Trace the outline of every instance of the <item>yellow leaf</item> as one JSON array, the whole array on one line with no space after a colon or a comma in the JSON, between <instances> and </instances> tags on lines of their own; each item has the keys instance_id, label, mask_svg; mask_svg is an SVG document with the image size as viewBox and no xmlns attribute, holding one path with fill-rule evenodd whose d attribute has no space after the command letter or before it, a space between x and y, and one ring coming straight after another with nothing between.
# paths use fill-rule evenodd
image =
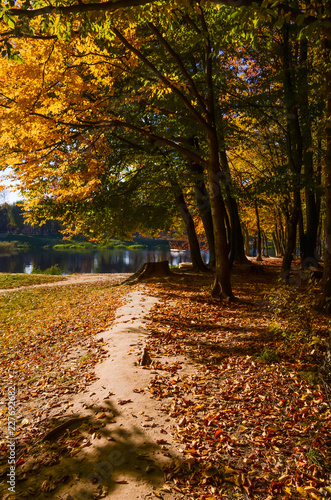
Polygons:
<instances>
[{"instance_id":1,"label":"yellow leaf","mask_svg":"<svg viewBox=\"0 0 331 500\"><path fill-rule=\"evenodd\" d=\"M305 490L310 496L317 500L321 499L321 495L319 491L315 488L310 486L311 487L306 487Z\"/></svg>"}]
</instances>

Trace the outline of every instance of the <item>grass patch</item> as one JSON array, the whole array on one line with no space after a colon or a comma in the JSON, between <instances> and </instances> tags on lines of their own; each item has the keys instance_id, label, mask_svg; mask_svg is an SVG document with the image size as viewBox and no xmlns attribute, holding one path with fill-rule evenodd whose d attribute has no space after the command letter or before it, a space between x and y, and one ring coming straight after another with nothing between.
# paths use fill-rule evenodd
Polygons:
<instances>
[{"instance_id":1,"label":"grass patch","mask_svg":"<svg viewBox=\"0 0 331 500\"><path fill-rule=\"evenodd\" d=\"M142 250L147 249L147 246L142 244L133 244L135 245L131 245L127 247L130 250Z\"/></svg>"},{"instance_id":2,"label":"grass patch","mask_svg":"<svg viewBox=\"0 0 331 500\"><path fill-rule=\"evenodd\" d=\"M320 384L321 382L321 380L317 372L309 371L301 371L300 370L299 375L301 378L302 379L313 385Z\"/></svg>"},{"instance_id":3,"label":"grass patch","mask_svg":"<svg viewBox=\"0 0 331 500\"><path fill-rule=\"evenodd\" d=\"M9 289L24 286L28 286L38 284L49 283L53 282L62 281L63 278L57 277L23 274L0 274L0 289Z\"/></svg>"},{"instance_id":4,"label":"grass patch","mask_svg":"<svg viewBox=\"0 0 331 500\"><path fill-rule=\"evenodd\" d=\"M56 243L61 243L63 240L61 236L42 236L44 235L35 236L15 234L6 233L0 235L0 243L7 242L14 243L15 248L27 249L32 248L42 248L45 246L53 247Z\"/></svg>"},{"instance_id":5,"label":"grass patch","mask_svg":"<svg viewBox=\"0 0 331 500\"><path fill-rule=\"evenodd\" d=\"M12 251L16 248L17 242L15 241L0 241L0 253L9 252L7 251Z\"/></svg>"},{"instance_id":6,"label":"grass patch","mask_svg":"<svg viewBox=\"0 0 331 500\"><path fill-rule=\"evenodd\" d=\"M12 383L18 383L20 394L28 395L37 391L41 380L49 380L49 390L53 391L64 377L80 384L82 374L77 369L73 370L71 360L66 361L69 352L76 349L80 350L88 345L96 344L89 358L88 366L90 370L103 354L98 351L98 342L93 340L94 335L107 328L113 319L117 308L121 303L124 290L96 282L92 285L73 285L35 289L0 294L0 368L2 375L2 385L6 383L9 375L13 375ZM52 380L48 379L51 373Z\"/></svg>"},{"instance_id":7,"label":"grass patch","mask_svg":"<svg viewBox=\"0 0 331 500\"><path fill-rule=\"evenodd\" d=\"M83 250L89 250L97 248L98 247L94 244L90 242L78 242L76 243L57 244L53 246L53 249L58 251Z\"/></svg>"},{"instance_id":8,"label":"grass patch","mask_svg":"<svg viewBox=\"0 0 331 500\"><path fill-rule=\"evenodd\" d=\"M277 362L278 360L278 354L277 350L276 350L265 348L265 349L261 351L258 357L258 360L261 362L272 364Z\"/></svg>"},{"instance_id":9,"label":"grass patch","mask_svg":"<svg viewBox=\"0 0 331 500\"><path fill-rule=\"evenodd\" d=\"M62 275L62 272L58 265L59 264L56 264L52 266L51 267L44 270L40 270L37 266L35 269L34 267L31 274L35 274L54 275Z\"/></svg>"},{"instance_id":10,"label":"grass patch","mask_svg":"<svg viewBox=\"0 0 331 500\"><path fill-rule=\"evenodd\" d=\"M314 448L310 448L307 453L307 457L310 462L310 463L314 464L318 466L324 465L328 465L329 464L325 464L325 459L324 457L318 449Z\"/></svg>"}]
</instances>

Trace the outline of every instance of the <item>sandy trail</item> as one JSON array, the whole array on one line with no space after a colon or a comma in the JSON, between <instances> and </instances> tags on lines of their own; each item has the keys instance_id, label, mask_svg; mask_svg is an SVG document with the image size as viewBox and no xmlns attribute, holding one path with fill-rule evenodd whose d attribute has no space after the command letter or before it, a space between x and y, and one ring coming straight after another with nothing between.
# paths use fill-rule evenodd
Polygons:
<instances>
[{"instance_id":1,"label":"sandy trail","mask_svg":"<svg viewBox=\"0 0 331 500\"><path fill-rule=\"evenodd\" d=\"M18 486L18 491L32 492L25 498L53 498L61 500L77 500L91 498L110 498L114 500L125 500L162 498L166 500L185 499L184 495L176 492L164 483L163 466L178 456L178 452L171 439L170 430L172 423L168 415L161 410L162 403L149 397L148 384L153 377L157 376L155 371L138 366L139 354L143 349L148 331L148 313L157 299L149 295L147 289L140 285L128 293L126 304L118 309L115 321L110 329L99 334L105 344L104 348L108 350L109 356L104 362L96 366L95 375L100 378L94 381L85 391L73 396L66 414L72 433L78 426L80 432L84 434L89 444L85 447L73 451L71 456L64 455L56 464L36 470L28 462L21 468L26 471L27 479ZM61 428L48 440L56 444L67 431ZM63 415L55 414L57 427L63 422ZM47 482L56 486L53 491L47 493ZM77 420L76 416L85 417L81 422ZM48 444L45 448L46 457L49 449ZM60 477L64 478L61 484Z\"/></svg>"}]
</instances>

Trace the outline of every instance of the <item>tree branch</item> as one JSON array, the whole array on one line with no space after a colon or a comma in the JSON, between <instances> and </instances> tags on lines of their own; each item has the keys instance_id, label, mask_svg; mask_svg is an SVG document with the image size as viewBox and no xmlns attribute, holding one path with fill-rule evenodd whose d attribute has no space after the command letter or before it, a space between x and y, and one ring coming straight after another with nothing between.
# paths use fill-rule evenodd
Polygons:
<instances>
[{"instance_id":1,"label":"tree branch","mask_svg":"<svg viewBox=\"0 0 331 500\"><path fill-rule=\"evenodd\" d=\"M82 129L96 129L101 128L108 129L112 127L118 127L130 130L137 133L142 136L176 150L180 153L205 167L207 166L207 161L195 152L185 147L179 143L161 136L155 134L144 128L139 127L119 119L115 117L109 120L101 120L97 122L87 121L81 121L81 123L66 122L61 120L57 120L37 112L34 112L30 115L38 116L44 119L52 121L57 124L69 127Z\"/></svg>"},{"instance_id":2,"label":"tree branch","mask_svg":"<svg viewBox=\"0 0 331 500\"><path fill-rule=\"evenodd\" d=\"M176 52L172 48L164 37L158 30L154 24L150 22L147 23L149 27L174 60L176 63L182 74L188 83L195 98L196 98L202 113L206 114L206 106L203 99L199 93L192 78L191 77L185 67L182 60Z\"/></svg>"},{"instance_id":3,"label":"tree branch","mask_svg":"<svg viewBox=\"0 0 331 500\"><path fill-rule=\"evenodd\" d=\"M135 7L145 5L152 2L149 0L118 0L116 1L109 1L98 3L83 3L81 2L77 4L56 6L50 5L35 9L28 9L14 8L7 10L11 15L20 18L27 18L31 19L37 17L47 14L62 14L66 15L71 14L76 14L95 11L102 12L114 12L119 9L130 7Z\"/></svg>"},{"instance_id":4,"label":"tree branch","mask_svg":"<svg viewBox=\"0 0 331 500\"><path fill-rule=\"evenodd\" d=\"M127 48L139 58L148 68L152 70L159 80L171 89L181 100L185 106L193 115L198 123L204 128L209 127L205 120L180 90L169 80L137 49L128 42L125 37L121 34L117 28L113 27L111 29L125 46Z\"/></svg>"},{"instance_id":5,"label":"tree branch","mask_svg":"<svg viewBox=\"0 0 331 500\"><path fill-rule=\"evenodd\" d=\"M153 0L119 0L115 1L109 1L98 3L86 3L80 2L77 4L56 6L54 5L47 5L47 6L35 9L32 8L28 9L16 8L8 9L8 13L12 16L20 18L27 18L31 19L48 14L63 14L65 15L96 11L99 12L114 12L120 9L142 6L153 2ZM261 8L263 0L211 0L212 3L219 4L234 8L249 7ZM303 14L305 11L291 7L285 4L281 3L276 6L279 14L291 14L291 19L294 20L299 14ZM309 25L317 20L316 16L308 15L301 26Z\"/></svg>"}]
</instances>

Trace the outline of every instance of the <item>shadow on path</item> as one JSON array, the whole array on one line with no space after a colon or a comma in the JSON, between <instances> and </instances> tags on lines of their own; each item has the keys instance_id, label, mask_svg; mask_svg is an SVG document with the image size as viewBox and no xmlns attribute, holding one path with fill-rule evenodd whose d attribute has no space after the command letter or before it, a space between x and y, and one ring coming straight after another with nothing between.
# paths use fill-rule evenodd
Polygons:
<instances>
[{"instance_id":1,"label":"shadow on path","mask_svg":"<svg viewBox=\"0 0 331 500\"><path fill-rule=\"evenodd\" d=\"M52 420L53 428L30 450L25 463L17 469L17 482L16 493L19 498L40 499L53 498L71 500L78 500L109 497L123 499L144 498L148 492L160 487L164 484L163 467L169 458L164 446L150 440L142 427L116 423L119 413L109 401L105 401L102 407L93 406L80 417L73 415Z\"/></svg>"}]
</instances>

